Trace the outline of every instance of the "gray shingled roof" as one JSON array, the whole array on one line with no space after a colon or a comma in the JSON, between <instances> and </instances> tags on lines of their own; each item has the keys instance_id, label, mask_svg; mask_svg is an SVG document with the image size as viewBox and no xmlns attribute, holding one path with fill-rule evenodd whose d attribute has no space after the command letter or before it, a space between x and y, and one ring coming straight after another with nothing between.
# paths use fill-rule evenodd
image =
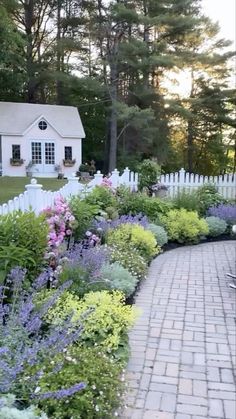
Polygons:
<instances>
[{"instance_id":1,"label":"gray shingled roof","mask_svg":"<svg viewBox=\"0 0 236 419\"><path fill-rule=\"evenodd\" d=\"M40 117L44 118L48 123L52 125L62 137L67 137L84 138L85 136L84 130L82 124L77 108L69 106L47 105L22 103L4 102L0 102L0 135L8 134L9 135L21 135Z\"/></svg>"}]
</instances>

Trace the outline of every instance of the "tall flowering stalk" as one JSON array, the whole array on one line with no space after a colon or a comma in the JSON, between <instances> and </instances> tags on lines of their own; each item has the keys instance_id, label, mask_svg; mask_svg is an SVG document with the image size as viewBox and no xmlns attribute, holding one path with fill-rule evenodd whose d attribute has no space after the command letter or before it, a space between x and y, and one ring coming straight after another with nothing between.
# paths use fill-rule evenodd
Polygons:
<instances>
[{"instance_id":1,"label":"tall flowering stalk","mask_svg":"<svg viewBox=\"0 0 236 419\"><path fill-rule=\"evenodd\" d=\"M141 225L145 228L149 227L148 226L148 218L142 214L141 213L134 216L130 215L123 215L113 220L106 220L104 219L99 221L95 220L93 224L94 229L98 232L102 234L106 233L108 229L112 229L116 228L122 224L137 224Z\"/></svg>"},{"instance_id":2,"label":"tall flowering stalk","mask_svg":"<svg viewBox=\"0 0 236 419\"><path fill-rule=\"evenodd\" d=\"M48 311L55 303L65 290L70 287L72 281L68 281L55 291L47 301L42 303L40 308L36 307L36 293L44 290L47 283L47 275L43 274L32 284L32 288L27 293L21 289L24 281L25 272L19 268L14 268L9 276L5 286L0 287L0 394L13 393L18 397L22 397L22 387L26 395L35 394L40 398L38 383L45 371L39 369L44 362L52 359L56 359L57 355L63 353L68 347L79 339L82 330L81 326L75 328L72 324L70 318L59 325L48 325L45 332L44 317ZM59 393L64 395L73 394L75 389L80 390L85 387L83 383L79 383L71 391ZM34 367L37 372L34 375L25 377L25 369ZM10 304L6 302L6 297L11 293L11 299Z\"/></svg>"},{"instance_id":3,"label":"tall flowering stalk","mask_svg":"<svg viewBox=\"0 0 236 419\"><path fill-rule=\"evenodd\" d=\"M62 243L64 239L68 239L72 236L73 229L75 222L75 218L72 213L68 204L62 196L58 196L55 200L53 208L47 208L42 212L45 214L47 222L49 226L48 244L51 249L56 250Z\"/></svg>"}]
</instances>

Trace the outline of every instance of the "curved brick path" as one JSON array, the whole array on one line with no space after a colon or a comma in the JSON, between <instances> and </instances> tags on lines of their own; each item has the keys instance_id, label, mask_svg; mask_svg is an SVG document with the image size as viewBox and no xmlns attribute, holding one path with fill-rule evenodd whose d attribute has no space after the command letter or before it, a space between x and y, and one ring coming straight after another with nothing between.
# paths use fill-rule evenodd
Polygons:
<instances>
[{"instance_id":1,"label":"curved brick path","mask_svg":"<svg viewBox=\"0 0 236 419\"><path fill-rule=\"evenodd\" d=\"M181 248L167 252L155 259L151 265L148 278L142 287L136 299L136 305L142 309L142 314L130 334L131 356L128 366L127 375L129 390L126 400L127 407L120 418L141 419L200 419L205 418L236 419L236 407L233 365L236 361L235 310L236 291L228 288L225 273L235 269L236 255L236 241L203 244Z\"/></svg>"}]
</instances>

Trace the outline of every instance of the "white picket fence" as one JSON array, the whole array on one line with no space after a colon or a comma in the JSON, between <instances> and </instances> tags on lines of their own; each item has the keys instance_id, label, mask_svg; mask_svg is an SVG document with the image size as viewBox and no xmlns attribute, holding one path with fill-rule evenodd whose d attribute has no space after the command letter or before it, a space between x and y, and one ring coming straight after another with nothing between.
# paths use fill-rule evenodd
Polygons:
<instances>
[{"instance_id":1,"label":"white picket fence","mask_svg":"<svg viewBox=\"0 0 236 419\"><path fill-rule=\"evenodd\" d=\"M177 195L181 191L185 190L186 192L194 190L205 184L213 184L217 187L219 192L227 199L236 199L236 174L228 174L217 176L204 176L196 174L192 174L187 172L182 168L179 172L168 174L161 175L160 182L168 187L168 196L173 197Z\"/></svg>"},{"instance_id":2,"label":"white picket fence","mask_svg":"<svg viewBox=\"0 0 236 419\"><path fill-rule=\"evenodd\" d=\"M61 196L68 199L70 196L79 195L82 197L91 192L96 185L100 185L103 181L103 175L99 170L90 182L85 185L79 182L79 178L75 177L75 176L68 178L68 183L57 191L47 191L42 189L42 185L38 184L36 179L32 179L30 184L26 185L26 191L8 202L0 206L0 215L4 215L19 210L26 212L31 210L38 214L44 209L48 207L53 207L54 203L56 197ZM121 185L129 187L131 191L137 191L138 187L138 174L133 172L126 168L121 176L116 168L108 179L112 181L112 187L116 188Z\"/></svg>"},{"instance_id":3,"label":"white picket fence","mask_svg":"<svg viewBox=\"0 0 236 419\"><path fill-rule=\"evenodd\" d=\"M103 180L103 175L99 170L90 182L86 185L79 182L77 177L70 177L67 184L57 191L47 191L42 189L42 185L38 184L36 180L32 179L30 184L26 185L26 191L8 202L0 206L0 215L11 213L17 210L24 212L32 210L38 215L43 209L53 206L55 198L59 196L66 198L75 195L79 195L82 197L89 193L96 185L100 185ZM187 191L191 191L205 184L213 184L217 186L219 192L227 199L236 199L236 174L229 174L222 176L203 176L189 173L182 169L179 172L162 175L160 181L168 187L168 196L173 197L183 190ZM126 168L121 176L116 168L109 178L114 189L121 185L125 185L132 191L137 191L138 187L138 174L133 172Z\"/></svg>"}]
</instances>

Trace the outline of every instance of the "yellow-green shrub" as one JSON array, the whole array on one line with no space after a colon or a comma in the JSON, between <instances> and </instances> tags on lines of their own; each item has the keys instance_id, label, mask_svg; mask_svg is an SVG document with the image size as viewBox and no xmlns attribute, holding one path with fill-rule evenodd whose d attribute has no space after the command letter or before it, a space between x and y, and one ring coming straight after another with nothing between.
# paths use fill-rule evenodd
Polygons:
<instances>
[{"instance_id":1,"label":"yellow-green shrub","mask_svg":"<svg viewBox=\"0 0 236 419\"><path fill-rule=\"evenodd\" d=\"M166 216L162 216L161 220L167 230L169 239L181 243L190 242L195 243L199 241L201 236L204 236L208 234L209 229L206 221L198 216L197 212L192 211L188 211L184 209L178 210L172 210L168 212Z\"/></svg>"},{"instance_id":2,"label":"yellow-green shrub","mask_svg":"<svg viewBox=\"0 0 236 419\"><path fill-rule=\"evenodd\" d=\"M54 308L49 310L49 314L47 318L50 322L57 323L65 319L73 313L72 320L75 324L82 323L83 329L80 340L89 346L100 345L109 351L117 350L124 336L136 318L137 313L133 307L124 304L124 296L121 292L115 291L111 293L107 291L101 291L99 292L91 292L85 295L81 300L76 296L66 291L58 300Z\"/></svg>"},{"instance_id":3,"label":"yellow-green shrub","mask_svg":"<svg viewBox=\"0 0 236 419\"><path fill-rule=\"evenodd\" d=\"M150 231L144 229L141 225L135 224L127 224L129 223L121 225L117 228L108 232L107 241L108 245L117 245L121 250L127 251L127 248L135 248L139 253L143 257L148 261L152 259L156 255L160 252L160 248L157 244L154 234Z\"/></svg>"}]
</instances>

